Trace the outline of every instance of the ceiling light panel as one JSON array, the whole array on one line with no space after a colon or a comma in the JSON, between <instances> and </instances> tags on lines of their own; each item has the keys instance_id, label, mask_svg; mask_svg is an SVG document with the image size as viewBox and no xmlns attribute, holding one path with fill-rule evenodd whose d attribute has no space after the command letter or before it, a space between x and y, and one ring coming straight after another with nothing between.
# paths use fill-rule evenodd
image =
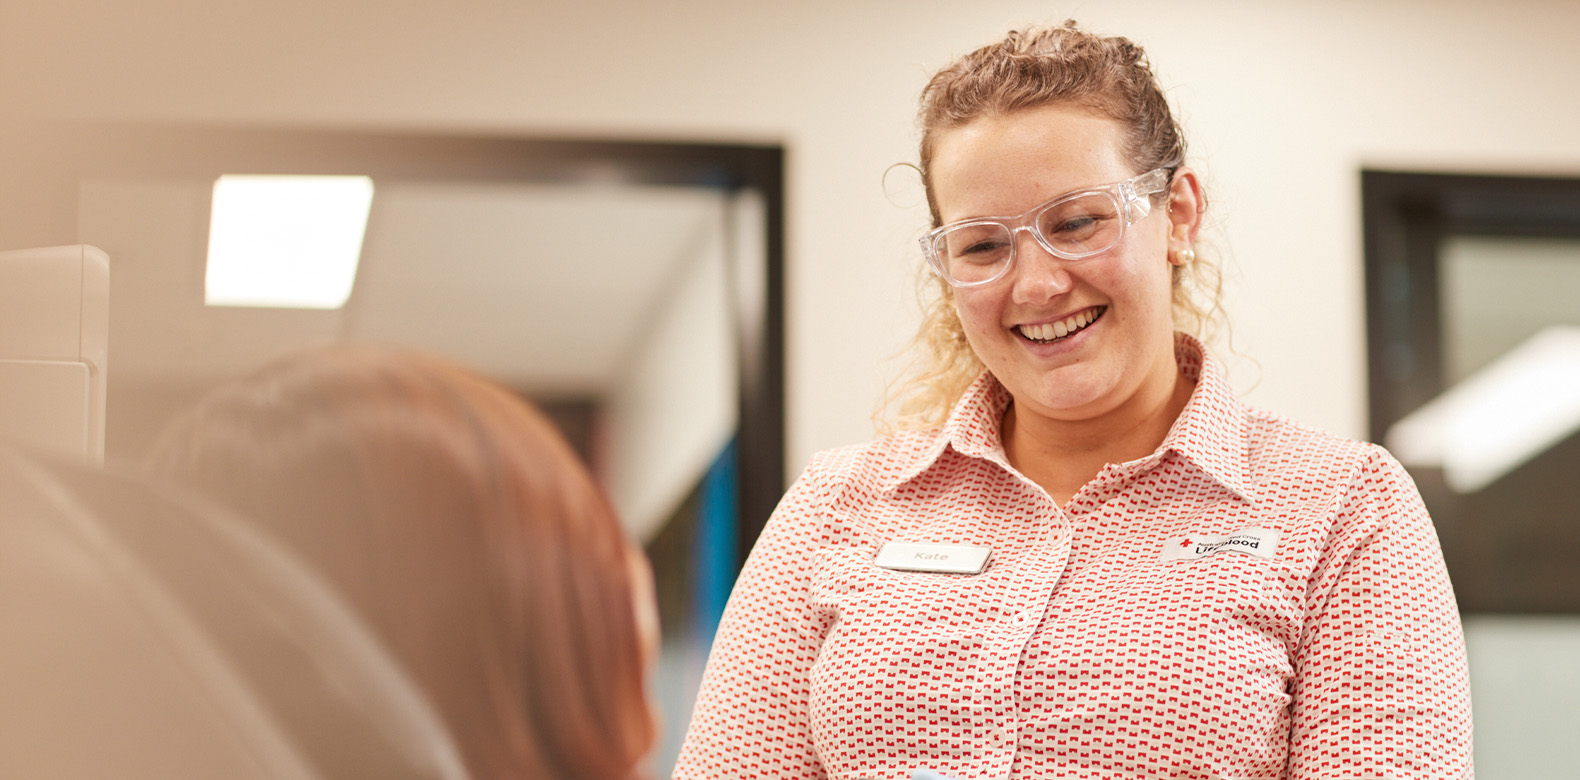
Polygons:
<instances>
[{"instance_id":1,"label":"ceiling light panel","mask_svg":"<svg viewBox=\"0 0 1580 780\"><path fill-rule=\"evenodd\" d=\"M215 180L204 301L213 306L337 309L344 305L352 290L373 194L373 181L367 176L291 176L225 175Z\"/></svg>"}]
</instances>

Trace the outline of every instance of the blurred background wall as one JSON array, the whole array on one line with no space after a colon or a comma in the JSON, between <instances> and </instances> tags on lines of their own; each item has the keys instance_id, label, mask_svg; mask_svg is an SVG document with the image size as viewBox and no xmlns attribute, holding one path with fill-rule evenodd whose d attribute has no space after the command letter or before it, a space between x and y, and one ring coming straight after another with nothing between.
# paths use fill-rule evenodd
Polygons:
<instances>
[{"instance_id":1,"label":"blurred background wall","mask_svg":"<svg viewBox=\"0 0 1580 780\"><path fill-rule=\"evenodd\" d=\"M134 4L81 0L0 0L0 112L10 118L59 118L780 144L787 152L786 304L788 480L814 451L871 437L871 415L917 323L915 238L927 221L919 190L899 171L883 183L889 165L915 160L914 99L933 69L1016 26L1075 18L1091 29L1130 36L1146 46L1182 118L1210 197L1208 244L1224 260L1232 342L1217 342L1234 384L1250 402L1347 436L1367 434L1359 170L1366 168L1580 176L1580 106L1571 83L1580 70L1580 5L1564 0L1294 0L1290 2L1111 0L1101 2L813 0L791 3L691 0L685 3L371 0L148 0ZM0 249L75 242L57 226L27 224L0 212ZM1555 658L1569 651L1561 638L1547 645Z\"/></svg>"}]
</instances>

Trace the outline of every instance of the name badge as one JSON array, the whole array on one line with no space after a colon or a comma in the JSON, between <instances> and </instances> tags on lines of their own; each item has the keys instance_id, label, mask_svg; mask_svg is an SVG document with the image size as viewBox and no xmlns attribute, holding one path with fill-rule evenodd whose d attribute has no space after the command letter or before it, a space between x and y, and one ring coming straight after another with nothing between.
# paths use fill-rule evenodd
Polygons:
<instances>
[{"instance_id":1,"label":"name badge","mask_svg":"<svg viewBox=\"0 0 1580 780\"><path fill-rule=\"evenodd\" d=\"M991 547L968 545L891 541L884 544L874 558L874 565L893 570L963 574L979 574L985 569L992 552Z\"/></svg>"},{"instance_id":2,"label":"name badge","mask_svg":"<svg viewBox=\"0 0 1580 780\"><path fill-rule=\"evenodd\" d=\"M1263 559L1273 559L1282 534L1277 530L1260 528L1248 528L1230 534L1218 536L1196 535L1172 539L1167 542L1160 557L1163 562L1200 559L1223 552L1232 552Z\"/></svg>"}]
</instances>

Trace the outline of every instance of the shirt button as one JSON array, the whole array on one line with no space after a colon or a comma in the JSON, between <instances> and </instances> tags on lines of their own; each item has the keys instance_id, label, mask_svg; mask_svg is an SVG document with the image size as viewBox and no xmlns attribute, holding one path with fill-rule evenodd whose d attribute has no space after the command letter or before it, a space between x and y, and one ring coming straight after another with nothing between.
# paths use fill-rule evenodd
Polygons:
<instances>
[{"instance_id":1,"label":"shirt button","mask_svg":"<svg viewBox=\"0 0 1580 780\"><path fill-rule=\"evenodd\" d=\"M1028 611L1022 611L1015 616L1015 624L1019 626L1024 626L1030 623L1031 619L1031 613Z\"/></svg>"}]
</instances>

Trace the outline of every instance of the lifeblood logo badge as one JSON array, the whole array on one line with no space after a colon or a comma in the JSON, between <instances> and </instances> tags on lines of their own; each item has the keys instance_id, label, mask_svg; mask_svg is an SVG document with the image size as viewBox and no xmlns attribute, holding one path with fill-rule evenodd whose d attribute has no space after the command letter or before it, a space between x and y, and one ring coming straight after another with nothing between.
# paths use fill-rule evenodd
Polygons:
<instances>
[{"instance_id":1,"label":"lifeblood logo badge","mask_svg":"<svg viewBox=\"0 0 1580 780\"><path fill-rule=\"evenodd\" d=\"M1248 528L1225 535L1219 536L1197 535L1168 540L1159 559L1163 562L1196 560L1223 552L1233 552L1264 559L1273 559L1282 533L1276 530L1261 528Z\"/></svg>"}]
</instances>

